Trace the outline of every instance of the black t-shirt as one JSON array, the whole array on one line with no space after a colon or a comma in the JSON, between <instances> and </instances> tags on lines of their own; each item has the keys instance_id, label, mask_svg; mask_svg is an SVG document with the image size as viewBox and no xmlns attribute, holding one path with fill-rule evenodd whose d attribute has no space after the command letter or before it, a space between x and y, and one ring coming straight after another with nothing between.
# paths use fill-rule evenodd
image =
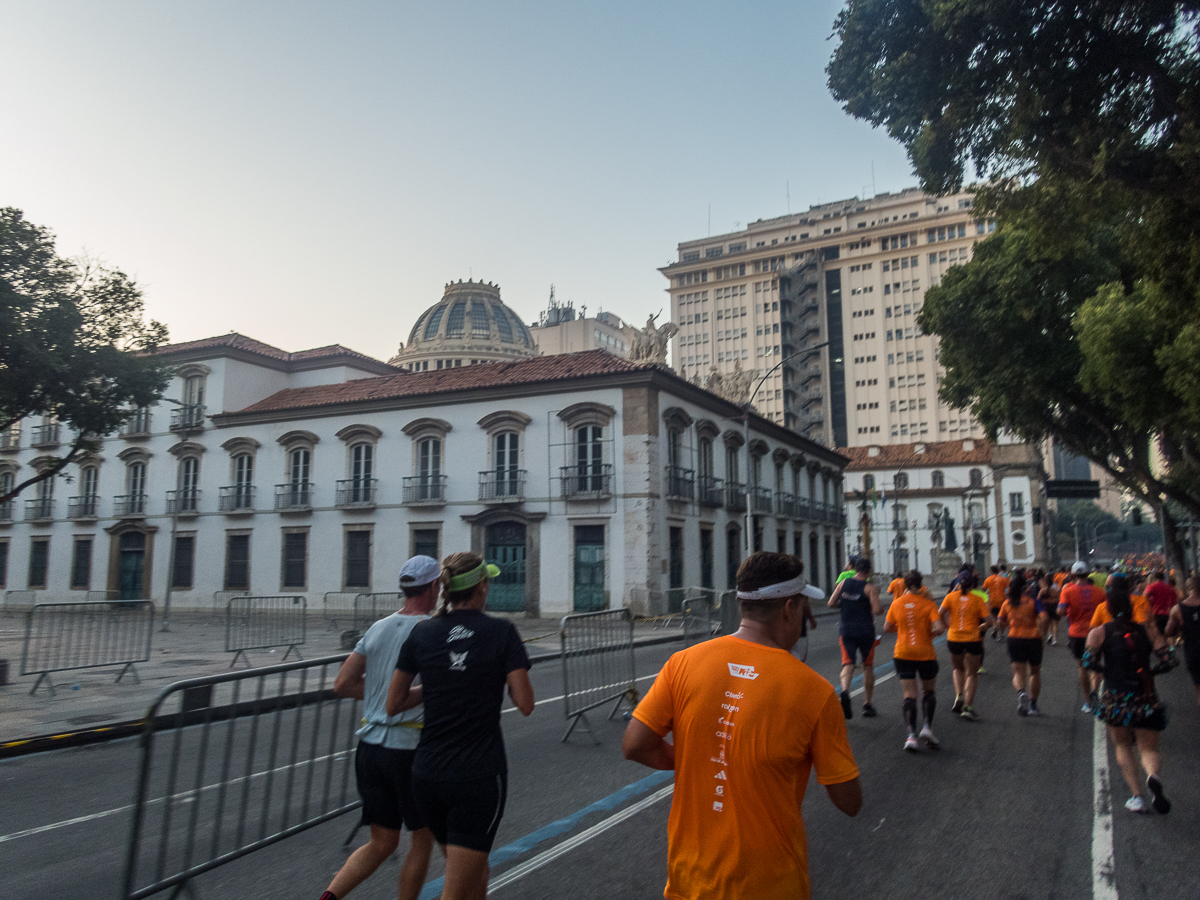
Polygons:
<instances>
[{"instance_id":1,"label":"black t-shirt","mask_svg":"<svg viewBox=\"0 0 1200 900\"><path fill-rule=\"evenodd\" d=\"M508 673L531 665L518 633L512 622L487 616L480 610L458 610L418 623L400 650L397 668L406 673L421 676L424 694L424 723L413 766L414 773L431 778L469 778L496 775L506 771L506 759L500 723L503 694Z\"/></svg>"}]
</instances>

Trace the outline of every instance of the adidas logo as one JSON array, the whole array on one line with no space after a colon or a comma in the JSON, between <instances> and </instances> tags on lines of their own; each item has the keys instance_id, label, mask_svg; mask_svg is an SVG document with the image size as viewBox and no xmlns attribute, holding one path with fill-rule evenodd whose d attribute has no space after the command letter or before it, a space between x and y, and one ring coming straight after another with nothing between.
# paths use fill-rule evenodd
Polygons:
<instances>
[{"instance_id":1,"label":"adidas logo","mask_svg":"<svg viewBox=\"0 0 1200 900\"><path fill-rule=\"evenodd\" d=\"M447 643L465 639L472 637L474 633L471 629L458 625L453 628L449 634L447 639Z\"/></svg>"}]
</instances>

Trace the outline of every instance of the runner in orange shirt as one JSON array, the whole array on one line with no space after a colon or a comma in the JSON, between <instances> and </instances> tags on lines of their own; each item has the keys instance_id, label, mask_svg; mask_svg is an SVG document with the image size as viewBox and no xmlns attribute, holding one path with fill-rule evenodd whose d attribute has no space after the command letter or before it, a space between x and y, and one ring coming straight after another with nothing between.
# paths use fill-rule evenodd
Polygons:
<instances>
[{"instance_id":1,"label":"runner in orange shirt","mask_svg":"<svg viewBox=\"0 0 1200 900\"><path fill-rule=\"evenodd\" d=\"M1023 574L1017 573L1008 586L1007 597L1001 608L999 620L1010 628L1007 643L1013 674L1013 684L1018 693L1018 714L1022 716L1040 716L1037 705L1041 684L1040 672L1044 649L1042 630L1047 619L1040 600L1025 593L1028 586Z\"/></svg>"},{"instance_id":2,"label":"runner in orange shirt","mask_svg":"<svg viewBox=\"0 0 1200 900\"><path fill-rule=\"evenodd\" d=\"M888 591L891 595L893 601L903 594L905 591L903 574L898 573L888 585Z\"/></svg>"},{"instance_id":3,"label":"runner in orange shirt","mask_svg":"<svg viewBox=\"0 0 1200 900\"><path fill-rule=\"evenodd\" d=\"M991 573L983 582L983 587L989 596L991 616L994 620L998 618L1010 580L1007 576L1007 565L992 565ZM997 627L993 629L993 639L998 641L1001 637L1001 629Z\"/></svg>"},{"instance_id":4,"label":"runner in orange shirt","mask_svg":"<svg viewBox=\"0 0 1200 900\"><path fill-rule=\"evenodd\" d=\"M902 686L903 698L902 712L909 731L903 749L915 753L919 748L917 729L917 676L921 680L923 716L925 721L918 737L930 749L938 749L940 744L930 729L936 707L936 679L938 668L933 638L945 632L946 627L941 618L937 607L923 592L921 573L915 569L907 573L904 580L906 591L892 602L887 613L884 631L897 634L892 663Z\"/></svg>"},{"instance_id":5,"label":"runner in orange shirt","mask_svg":"<svg viewBox=\"0 0 1200 900\"><path fill-rule=\"evenodd\" d=\"M675 771L675 787L669 819L666 898L747 898L781 900L810 897L806 838L801 808L812 769L836 808L853 817L862 806L861 786L838 699L830 683L789 653L803 626L803 580L797 560L784 554L757 552L744 561L736 574L742 619L738 631L673 654L633 714L622 741L625 757L653 768ZM671 732L675 742L663 740Z\"/></svg>"},{"instance_id":6,"label":"runner in orange shirt","mask_svg":"<svg viewBox=\"0 0 1200 900\"><path fill-rule=\"evenodd\" d=\"M947 625L947 644L951 657L955 695L952 711L968 721L975 721L979 718L973 706L978 680L978 671L983 655L983 642L981 638L981 628L993 624L986 594L975 589L978 579L974 572L960 578L959 589L948 594L943 600L940 611L943 623Z\"/></svg>"},{"instance_id":7,"label":"runner in orange shirt","mask_svg":"<svg viewBox=\"0 0 1200 900\"><path fill-rule=\"evenodd\" d=\"M1098 606L1106 601L1105 592L1095 587L1088 576L1086 566L1078 561L1072 568L1073 579L1064 585L1060 593L1058 608L1059 615L1068 617L1068 645L1078 664L1079 681L1085 700L1081 711L1091 715L1093 709L1091 700L1099 685L1100 678L1098 674L1088 672L1083 666L1082 662L1086 641L1091 628L1092 618Z\"/></svg>"}]
</instances>

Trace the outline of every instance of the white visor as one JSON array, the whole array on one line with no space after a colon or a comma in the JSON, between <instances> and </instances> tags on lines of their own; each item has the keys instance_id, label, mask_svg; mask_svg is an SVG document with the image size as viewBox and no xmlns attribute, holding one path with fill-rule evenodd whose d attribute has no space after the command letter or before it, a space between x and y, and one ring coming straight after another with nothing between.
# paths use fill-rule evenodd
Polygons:
<instances>
[{"instance_id":1,"label":"white visor","mask_svg":"<svg viewBox=\"0 0 1200 900\"><path fill-rule=\"evenodd\" d=\"M766 586L754 591L737 591L738 600L761 600L785 598L801 594L812 599L824 599L824 594L818 588L808 585L802 574L792 579L775 584Z\"/></svg>"}]
</instances>

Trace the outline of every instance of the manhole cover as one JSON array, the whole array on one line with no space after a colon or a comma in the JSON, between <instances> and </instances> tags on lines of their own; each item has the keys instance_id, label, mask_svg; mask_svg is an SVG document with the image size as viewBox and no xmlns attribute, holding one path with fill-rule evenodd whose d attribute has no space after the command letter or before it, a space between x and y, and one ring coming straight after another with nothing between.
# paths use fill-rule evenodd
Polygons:
<instances>
[{"instance_id":1,"label":"manhole cover","mask_svg":"<svg viewBox=\"0 0 1200 900\"><path fill-rule=\"evenodd\" d=\"M68 723L74 725L85 725L111 721L112 717L104 715L86 715L67 719Z\"/></svg>"},{"instance_id":2,"label":"manhole cover","mask_svg":"<svg viewBox=\"0 0 1200 900\"><path fill-rule=\"evenodd\" d=\"M174 659L172 660L163 660L159 662L160 665L172 667L176 667L198 665L208 665L213 664L213 660L201 659Z\"/></svg>"}]
</instances>

